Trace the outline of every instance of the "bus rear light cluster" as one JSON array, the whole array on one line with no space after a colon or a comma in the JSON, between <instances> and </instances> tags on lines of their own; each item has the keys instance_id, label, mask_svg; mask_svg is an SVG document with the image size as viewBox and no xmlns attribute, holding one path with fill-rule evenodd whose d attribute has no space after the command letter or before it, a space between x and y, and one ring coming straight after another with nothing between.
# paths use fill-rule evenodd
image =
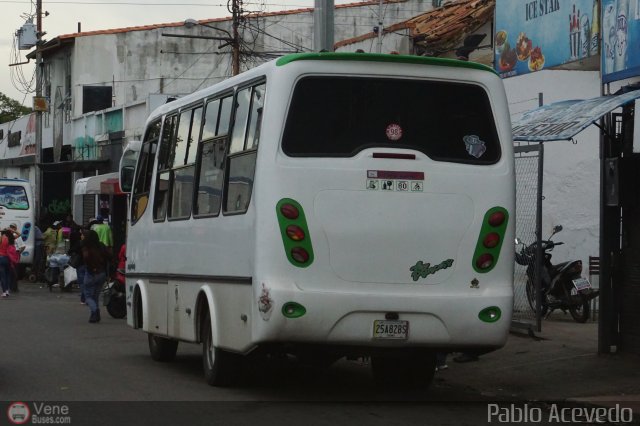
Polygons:
<instances>
[{"instance_id":1,"label":"bus rear light cluster","mask_svg":"<svg viewBox=\"0 0 640 426\"><path fill-rule=\"evenodd\" d=\"M280 208L280 212L284 217L288 219L293 220L297 219L299 216L299 210L293 205L288 203L284 203Z\"/></svg>"},{"instance_id":2,"label":"bus rear light cluster","mask_svg":"<svg viewBox=\"0 0 640 426\"><path fill-rule=\"evenodd\" d=\"M305 215L301 205L296 200L286 198L280 200L276 206L276 212L286 255L291 264L297 267L307 267L313 263L313 251Z\"/></svg>"},{"instance_id":3,"label":"bus rear light cluster","mask_svg":"<svg viewBox=\"0 0 640 426\"><path fill-rule=\"evenodd\" d=\"M488 210L484 217L480 233L473 258L473 267L476 272L481 273L486 273L493 269L497 263L505 233L507 228L509 216L507 210L502 207L497 206Z\"/></svg>"}]
</instances>

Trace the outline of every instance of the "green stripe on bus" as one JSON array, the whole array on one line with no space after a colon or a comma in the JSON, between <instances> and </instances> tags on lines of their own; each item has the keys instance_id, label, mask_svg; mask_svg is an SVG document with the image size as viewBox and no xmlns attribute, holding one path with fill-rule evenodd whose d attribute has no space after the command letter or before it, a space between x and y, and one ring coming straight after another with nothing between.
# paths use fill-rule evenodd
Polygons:
<instances>
[{"instance_id":1,"label":"green stripe on bus","mask_svg":"<svg viewBox=\"0 0 640 426\"><path fill-rule=\"evenodd\" d=\"M491 72L497 74L495 70L487 66L478 63L446 58L438 58L409 55L376 54L368 53L327 52L326 52L318 52L314 53L309 53L291 54L283 56L277 59L276 66L283 66L295 61L308 60L336 60L353 61L376 62L401 63L441 66L474 69Z\"/></svg>"}]
</instances>

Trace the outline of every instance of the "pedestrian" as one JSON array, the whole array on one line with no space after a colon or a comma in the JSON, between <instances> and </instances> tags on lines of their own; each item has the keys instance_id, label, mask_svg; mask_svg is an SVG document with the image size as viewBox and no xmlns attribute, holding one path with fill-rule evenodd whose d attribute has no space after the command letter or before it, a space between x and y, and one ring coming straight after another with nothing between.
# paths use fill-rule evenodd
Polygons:
<instances>
[{"instance_id":1,"label":"pedestrian","mask_svg":"<svg viewBox=\"0 0 640 426\"><path fill-rule=\"evenodd\" d=\"M99 240L98 235L95 231L89 230L84 236L82 247L82 254L84 263L86 267L84 274L84 288L85 300L90 310L91 314L89 320L90 323L96 323L100 321L100 313L98 301L101 289L106 280L106 271L110 261L110 254Z\"/></svg>"},{"instance_id":2,"label":"pedestrian","mask_svg":"<svg viewBox=\"0 0 640 426\"><path fill-rule=\"evenodd\" d=\"M52 224L48 223L45 230L42 235L43 237L43 241L45 249L45 256L48 256L54 253L56 248L57 242L57 232Z\"/></svg>"},{"instance_id":3,"label":"pedestrian","mask_svg":"<svg viewBox=\"0 0 640 426\"><path fill-rule=\"evenodd\" d=\"M40 228L36 225L34 225L34 241L35 239L34 248L34 253L32 269L32 273L35 274L36 280L40 277L43 270L42 263L46 255L45 254L44 237L42 232Z\"/></svg>"},{"instance_id":4,"label":"pedestrian","mask_svg":"<svg viewBox=\"0 0 640 426\"><path fill-rule=\"evenodd\" d=\"M98 235L100 242L104 244L109 252L109 253L113 253L112 249L113 247L113 238L112 231L109 225L105 223L103 216L99 215L96 218L96 225L92 228Z\"/></svg>"},{"instance_id":5,"label":"pedestrian","mask_svg":"<svg viewBox=\"0 0 640 426\"><path fill-rule=\"evenodd\" d=\"M17 277L17 268L20 261L20 254L16 247L14 235L13 231L10 228L4 231L8 240L7 255L9 259L9 288L11 292L18 292Z\"/></svg>"},{"instance_id":6,"label":"pedestrian","mask_svg":"<svg viewBox=\"0 0 640 426\"><path fill-rule=\"evenodd\" d=\"M21 234L18 230L17 226L14 222L9 225L9 228L13 235L17 252L21 255L24 250L25 250L26 246L26 245L23 240Z\"/></svg>"},{"instance_id":7,"label":"pedestrian","mask_svg":"<svg viewBox=\"0 0 640 426\"><path fill-rule=\"evenodd\" d=\"M84 289L84 281L86 270L86 266L83 258L82 249L85 234L90 230L82 228L80 230L80 238L78 239L72 244L68 253L69 257L68 265L76 269L77 281L80 291L80 301L82 304L86 304L86 299Z\"/></svg>"},{"instance_id":8,"label":"pedestrian","mask_svg":"<svg viewBox=\"0 0 640 426\"><path fill-rule=\"evenodd\" d=\"M2 298L5 298L9 296L10 280L10 261L8 255L9 240L5 232L0 233L0 282L2 289Z\"/></svg>"}]
</instances>

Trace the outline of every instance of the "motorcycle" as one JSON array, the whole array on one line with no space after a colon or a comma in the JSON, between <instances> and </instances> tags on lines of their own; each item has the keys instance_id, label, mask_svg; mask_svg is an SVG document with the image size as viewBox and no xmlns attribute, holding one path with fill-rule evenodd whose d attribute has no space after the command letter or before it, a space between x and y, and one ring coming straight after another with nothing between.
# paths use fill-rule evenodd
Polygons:
<instances>
[{"instance_id":1,"label":"motorcycle","mask_svg":"<svg viewBox=\"0 0 640 426\"><path fill-rule=\"evenodd\" d=\"M108 312L113 318L120 319L125 318L127 313L126 310L126 293L124 270L118 269L112 279L105 283L102 293L103 295L103 304L106 308Z\"/></svg>"},{"instance_id":2,"label":"motorcycle","mask_svg":"<svg viewBox=\"0 0 640 426\"><path fill-rule=\"evenodd\" d=\"M548 240L541 241L541 247L544 257L541 267L541 288L542 294L541 313L546 319L555 309L561 309L565 314L568 310L575 322L585 323L590 315L590 301L599 295L599 290L593 289L588 279L581 276L582 270L582 260L564 262L553 265L551 261L551 252L555 246L565 244L561 242L553 242L552 237L562 230L562 225L556 225ZM516 251L515 257L516 263L527 267L526 272L527 279L526 288L526 294L528 302L533 312L537 312L537 306L535 282L535 269L537 246L537 242L527 245L516 237L516 246L522 245L521 251Z\"/></svg>"}]
</instances>

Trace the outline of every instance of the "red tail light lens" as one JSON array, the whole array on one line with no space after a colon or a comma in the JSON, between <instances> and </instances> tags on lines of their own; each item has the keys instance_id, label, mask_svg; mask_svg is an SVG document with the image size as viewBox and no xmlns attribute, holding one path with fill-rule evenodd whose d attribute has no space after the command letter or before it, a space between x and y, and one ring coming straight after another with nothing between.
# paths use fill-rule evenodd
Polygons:
<instances>
[{"instance_id":1,"label":"red tail light lens","mask_svg":"<svg viewBox=\"0 0 640 426\"><path fill-rule=\"evenodd\" d=\"M494 260L494 257L490 254L489 253L485 253L478 257L476 261L476 265L478 269L482 269L481 270L490 268L493 264Z\"/></svg>"},{"instance_id":2,"label":"red tail light lens","mask_svg":"<svg viewBox=\"0 0 640 426\"><path fill-rule=\"evenodd\" d=\"M286 229L286 233L289 238L295 241L300 241L304 239L305 238L305 234L304 232L299 226L295 225L289 225Z\"/></svg>"},{"instance_id":3,"label":"red tail light lens","mask_svg":"<svg viewBox=\"0 0 640 426\"><path fill-rule=\"evenodd\" d=\"M496 247L499 243L500 241L500 237L498 233L493 232L489 234L484 238L483 243L484 247L488 248L492 248Z\"/></svg>"},{"instance_id":4,"label":"red tail light lens","mask_svg":"<svg viewBox=\"0 0 640 426\"><path fill-rule=\"evenodd\" d=\"M286 203L288 204L283 204L280 209L280 210L284 217L291 220L297 219L299 215L299 212L297 208L291 204Z\"/></svg>"},{"instance_id":5,"label":"red tail light lens","mask_svg":"<svg viewBox=\"0 0 640 426\"><path fill-rule=\"evenodd\" d=\"M506 218L504 213L500 211L498 211L491 214L488 220L488 222L491 226L496 227L497 227L503 224Z\"/></svg>"},{"instance_id":6,"label":"red tail light lens","mask_svg":"<svg viewBox=\"0 0 640 426\"><path fill-rule=\"evenodd\" d=\"M309 254L304 248L300 247L294 247L291 251L291 256L296 262L301 263L306 263L309 259Z\"/></svg>"}]
</instances>

